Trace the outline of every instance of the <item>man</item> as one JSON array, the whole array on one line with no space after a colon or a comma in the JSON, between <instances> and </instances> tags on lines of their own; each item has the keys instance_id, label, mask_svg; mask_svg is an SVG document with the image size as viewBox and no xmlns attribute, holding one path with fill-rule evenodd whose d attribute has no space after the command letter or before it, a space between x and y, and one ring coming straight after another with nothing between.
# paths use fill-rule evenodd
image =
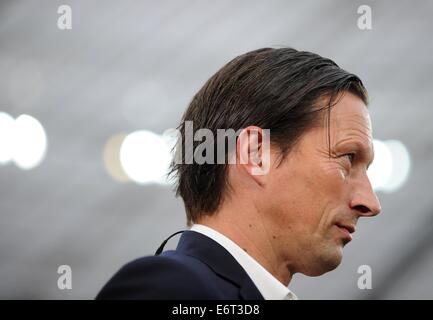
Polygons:
<instances>
[{"instance_id":1,"label":"man","mask_svg":"<svg viewBox=\"0 0 433 320\"><path fill-rule=\"evenodd\" d=\"M318 276L336 268L342 260L342 249L351 239L359 218L377 215L380 211L380 205L367 176L367 169L373 159L372 133L367 103L367 93L360 79L338 67L334 62L313 53L299 51L289 48L264 48L241 55L230 62L215 74L194 97L184 115L180 126L181 142L186 143L185 127L186 121L192 121L195 131L205 127L216 133L218 128L233 129L239 133L234 150L227 151L226 160L236 156L235 164L187 163L185 150L180 163L173 163L172 170L177 176L177 193L184 201L189 229L183 233L176 250L166 251L159 255L138 259L122 268L108 283L98 295L100 299L297 299L287 286L296 272L311 276ZM270 130L269 158L264 157L265 128ZM269 167L265 174L253 174L265 165ZM247 161L238 161L243 151L250 157ZM241 139L242 135L250 137L254 131L257 139ZM196 140L192 148L199 147Z\"/></svg>"}]
</instances>

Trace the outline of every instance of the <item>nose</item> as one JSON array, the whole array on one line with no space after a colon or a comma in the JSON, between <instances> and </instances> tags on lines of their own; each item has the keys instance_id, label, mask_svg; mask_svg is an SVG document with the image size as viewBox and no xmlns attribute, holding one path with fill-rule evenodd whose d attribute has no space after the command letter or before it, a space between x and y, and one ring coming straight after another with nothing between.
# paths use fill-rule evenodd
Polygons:
<instances>
[{"instance_id":1,"label":"nose","mask_svg":"<svg viewBox=\"0 0 433 320\"><path fill-rule=\"evenodd\" d=\"M361 177L357 180L352 199L350 205L352 209L357 211L360 216L368 217L372 217L378 215L381 211L381 206L379 200L372 187L368 177L366 173Z\"/></svg>"}]
</instances>

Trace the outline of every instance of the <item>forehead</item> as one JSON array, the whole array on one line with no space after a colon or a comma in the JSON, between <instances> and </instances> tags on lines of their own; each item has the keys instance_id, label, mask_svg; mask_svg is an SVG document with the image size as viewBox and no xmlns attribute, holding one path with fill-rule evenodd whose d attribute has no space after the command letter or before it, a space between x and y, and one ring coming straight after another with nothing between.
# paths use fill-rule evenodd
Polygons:
<instances>
[{"instance_id":1,"label":"forehead","mask_svg":"<svg viewBox=\"0 0 433 320\"><path fill-rule=\"evenodd\" d=\"M339 101L332 107L331 112L330 125L331 137L334 143L338 143L344 141L356 140L357 142L369 145L372 143L372 135L371 122L368 110L366 106L362 100L356 96L350 93L345 93Z\"/></svg>"}]
</instances>

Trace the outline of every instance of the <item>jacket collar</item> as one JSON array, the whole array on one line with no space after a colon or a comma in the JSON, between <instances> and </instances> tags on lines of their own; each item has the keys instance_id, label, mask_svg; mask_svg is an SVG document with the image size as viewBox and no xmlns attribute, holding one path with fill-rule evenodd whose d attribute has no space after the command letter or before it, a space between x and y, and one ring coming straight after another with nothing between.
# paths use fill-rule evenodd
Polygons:
<instances>
[{"instance_id":1,"label":"jacket collar","mask_svg":"<svg viewBox=\"0 0 433 320\"><path fill-rule=\"evenodd\" d=\"M255 285L241 266L228 251L214 240L200 233L192 231L184 231L177 246L176 250L185 254L196 258L208 265L214 272L239 287L242 298L249 300L263 300L263 297L260 293Z\"/></svg>"}]
</instances>

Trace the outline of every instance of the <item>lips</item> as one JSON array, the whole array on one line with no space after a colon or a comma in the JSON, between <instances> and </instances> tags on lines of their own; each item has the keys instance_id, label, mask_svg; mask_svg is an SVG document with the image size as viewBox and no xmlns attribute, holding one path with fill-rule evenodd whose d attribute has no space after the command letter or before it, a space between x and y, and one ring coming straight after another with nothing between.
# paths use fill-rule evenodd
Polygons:
<instances>
[{"instance_id":1,"label":"lips","mask_svg":"<svg viewBox=\"0 0 433 320\"><path fill-rule=\"evenodd\" d=\"M347 223L336 223L335 226L337 226L339 231L340 231L341 235L343 238L344 243L347 243L351 241L352 240L352 236L351 234L355 232L355 226L351 224Z\"/></svg>"},{"instance_id":2,"label":"lips","mask_svg":"<svg viewBox=\"0 0 433 320\"><path fill-rule=\"evenodd\" d=\"M355 232L355 226L351 225L352 224L336 223L336 225L340 228L345 229L351 234Z\"/></svg>"}]
</instances>

